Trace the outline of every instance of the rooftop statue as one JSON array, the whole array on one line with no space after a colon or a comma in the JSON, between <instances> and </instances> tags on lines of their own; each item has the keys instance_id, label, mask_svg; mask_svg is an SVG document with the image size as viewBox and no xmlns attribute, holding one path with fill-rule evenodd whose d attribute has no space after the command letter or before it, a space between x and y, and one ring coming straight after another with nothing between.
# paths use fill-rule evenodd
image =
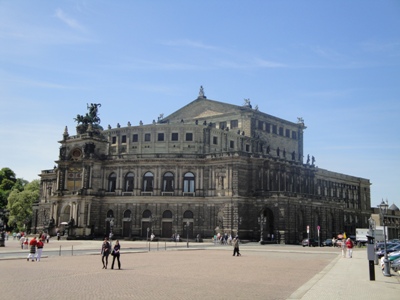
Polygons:
<instances>
[{"instance_id":1,"label":"rooftop statue","mask_svg":"<svg viewBox=\"0 0 400 300\"><path fill-rule=\"evenodd\" d=\"M90 124L94 128L98 129L102 129L100 125L99 127L100 122L100 118L98 116L98 108L101 107L101 104L90 103L90 107L88 103L87 105L88 113L85 114L87 115L80 115L78 114L76 118L73 119L78 123L77 128L77 132L81 134L86 132Z\"/></svg>"}]
</instances>

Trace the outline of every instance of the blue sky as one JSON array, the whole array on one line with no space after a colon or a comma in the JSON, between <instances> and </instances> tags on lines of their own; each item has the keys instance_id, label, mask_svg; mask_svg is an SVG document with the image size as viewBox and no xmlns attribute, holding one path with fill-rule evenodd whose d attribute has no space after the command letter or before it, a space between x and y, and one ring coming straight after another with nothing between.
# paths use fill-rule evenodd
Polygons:
<instances>
[{"instance_id":1,"label":"blue sky","mask_svg":"<svg viewBox=\"0 0 400 300\"><path fill-rule=\"evenodd\" d=\"M32 181L43 169L51 169L58 157L59 143L66 125L73 135L76 115L86 113L86 103L100 103L101 126L142 122L150 123L162 113L166 116L197 98L199 88L202 84L207 98L242 106L246 97L263 112L294 122L301 116L306 123L304 153L315 156L317 167L372 180L371 206L377 206L382 198L400 207L400 139L399 135L400 101L400 1L392 1L186 1L0 1L0 167L9 167L20 177Z\"/></svg>"}]
</instances>

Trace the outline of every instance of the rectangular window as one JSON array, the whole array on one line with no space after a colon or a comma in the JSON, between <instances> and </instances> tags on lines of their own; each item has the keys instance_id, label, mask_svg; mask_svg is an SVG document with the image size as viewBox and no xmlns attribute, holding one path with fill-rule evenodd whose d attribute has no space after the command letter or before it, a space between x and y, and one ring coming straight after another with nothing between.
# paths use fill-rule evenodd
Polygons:
<instances>
[{"instance_id":1,"label":"rectangular window","mask_svg":"<svg viewBox=\"0 0 400 300\"><path fill-rule=\"evenodd\" d=\"M213 139L213 144L216 145L218 144L218 137L214 136Z\"/></svg>"},{"instance_id":2,"label":"rectangular window","mask_svg":"<svg viewBox=\"0 0 400 300\"><path fill-rule=\"evenodd\" d=\"M269 123L265 123L265 131L268 133L270 133L270 124Z\"/></svg>"},{"instance_id":3,"label":"rectangular window","mask_svg":"<svg viewBox=\"0 0 400 300\"><path fill-rule=\"evenodd\" d=\"M117 140L116 136L113 136L112 139L112 144L116 144L116 140Z\"/></svg>"},{"instance_id":4,"label":"rectangular window","mask_svg":"<svg viewBox=\"0 0 400 300\"><path fill-rule=\"evenodd\" d=\"M126 135L123 135L121 139L121 143L126 143Z\"/></svg>"},{"instance_id":5,"label":"rectangular window","mask_svg":"<svg viewBox=\"0 0 400 300\"><path fill-rule=\"evenodd\" d=\"M297 139L297 132L293 131L292 132L292 139Z\"/></svg>"},{"instance_id":6,"label":"rectangular window","mask_svg":"<svg viewBox=\"0 0 400 300\"><path fill-rule=\"evenodd\" d=\"M258 121L258 129L263 130L264 122L262 121Z\"/></svg>"},{"instance_id":7,"label":"rectangular window","mask_svg":"<svg viewBox=\"0 0 400 300\"><path fill-rule=\"evenodd\" d=\"M193 141L193 133L186 133L186 141Z\"/></svg>"},{"instance_id":8,"label":"rectangular window","mask_svg":"<svg viewBox=\"0 0 400 300\"><path fill-rule=\"evenodd\" d=\"M291 130L287 129L285 131L285 136L289 138L290 138L290 131Z\"/></svg>"},{"instance_id":9,"label":"rectangular window","mask_svg":"<svg viewBox=\"0 0 400 300\"><path fill-rule=\"evenodd\" d=\"M158 133L158 141L164 141L164 133Z\"/></svg>"},{"instance_id":10,"label":"rectangular window","mask_svg":"<svg viewBox=\"0 0 400 300\"><path fill-rule=\"evenodd\" d=\"M279 127L279 135L283 136L283 127Z\"/></svg>"},{"instance_id":11,"label":"rectangular window","mask_svg":"<svg viewBox=\"0 0 400 300\"><path fill-rule=\"evenodd\" d=\"M246 144L246 147L245 145L246 152L250 152L250 145Z\"/></svg>"},{"instance_id":12,"label":"rectangular window","mask_svg":"<svg viewBox=\"0 0 400 300\"><path fill-rule=\"evenodd\" d=\"M144 141L147 142L151 141L151 134L150 133L146 133L144 136Z\"/></svg>"},{"instance_id":13,"label":"rectangular window","mask_svg":"<svg viewBox=\"0 0 400 300\"><path fill-rule=\"evenodd\" d=\"M171 141L178 141L179 140L178 137L179 139L179 134L177 133L172 133L171 137Z\"/></svg>"},{"instance_id":14,"label":"rectangular window","mask_svg":"<svg viewBox=\"0 0 400 300\"><path fill-rule=\"evenodd\" d=\"M234 148L234 141L231 140L230 143L230 148Z\"/></svg>"},{"instance_id":15,"label":"rectangular window","mask_svg":"<svg viewBox=\"0 0 400 300\"><path fill-rule=\"evenodd\" d=\"M133 134L132 138L132 142L138 142L138 134Z\"/></svg>"},{"instance_id":16,"label":"rectangular window","mask_svg":"<svg viewBox=\"0 0 400 300\"><path fill-rule=\"evenodd\" d=\"M238 128L238 120L231 120L230 123L230 129L237 128Z\"/></svg>"},{"instance_id":17,"label":"rectangular window","mask_svg":"<svg viewBox=\"0 0 400 300\"><path fill-rule=\"evenodd\" d=\"M277 125L272 125L272 133L277 134Z\"/></svg>"},{"instance_id":18,"label":"rectangular window","mask_svg":"<svg viewBox=\"0 0 400 300\"><path fill-rule=\"evenodd\" d=\"M219 125L220 130L221 129L225 129L227 126L227 122L220 122Z\"/></svg>"}]
</instances>

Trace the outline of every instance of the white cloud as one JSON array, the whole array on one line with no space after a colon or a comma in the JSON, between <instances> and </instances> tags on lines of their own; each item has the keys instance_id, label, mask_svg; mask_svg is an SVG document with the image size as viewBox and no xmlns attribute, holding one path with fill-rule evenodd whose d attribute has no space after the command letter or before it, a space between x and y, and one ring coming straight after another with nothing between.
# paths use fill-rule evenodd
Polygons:
<instances>
[{"instance_id":1,"label":"white cloud","mask_svg":"<svg viewBox=\"0 0 400 300\"><path fill-rule=\"evenodd\" d=\"M64 23L71 28L77 30L82 31L86 31L86 29L77 21L76 20L69 17L59 8L56 10L55 16Z\"/></svg>"}]
</instances>

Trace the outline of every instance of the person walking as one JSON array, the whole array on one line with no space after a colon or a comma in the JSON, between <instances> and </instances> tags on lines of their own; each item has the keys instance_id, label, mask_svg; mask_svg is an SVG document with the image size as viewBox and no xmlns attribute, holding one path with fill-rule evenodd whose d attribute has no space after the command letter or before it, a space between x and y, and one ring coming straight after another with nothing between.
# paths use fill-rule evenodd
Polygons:
<instances>
[{"instance_id":1,"label":"person walking","mask_svg":"<svg viewBox=\"0 0 400 300\"><path fill-rule=\"evenodd\" d=\"M44 244L44 242L43 241L39 239L36 246L37 248L36 261L39 262L41 258L43 248Z\"/></svg>"},{"instance_id":2,"label":"person walking","mask_svg":"<svg viewBox=\"0 0 400 300\"><path fill-rule=\"evenodd\" d=\"M238 236L236 236L233 240L233 246L234 248L233 255L234 257L236 253L237 256L241 256L241 255L239 251L239 243L240 241Z\"/></svg>"},{"instance_id":3,"label":"person walking","mask_svg":"<svg viewBox=\"0 0 400 300\"><path fill-rule=\"evenodd\" d=\"M28 262L31 258L33 263L34 261L36 250L37 242L36 237L33 237L31 241L29 243L30 248L30 252L27 258L27 260Z\"/></svg>"},{"instance_id":4,"label":"person walking","mask_svg":"<svg viewBox=\"0 0 400 300\"><path fill-rule=\"evenodd\" d=\"M341 245L342 257L345 258L346 258L346 249L347 251L346 246L346 242L343 238L341 241Z\"/></svg>"},{"instance_id":5,"label":"person walking","mask_svg":"<svg viewBox=\"0 0 400 300\"><path fill-rule=\"evenodd\" d=\"M20 237L19 240L21 247L21 249L25 249L24 248L25 237Z\"/></svg>"},{"instance_id":6,"label":"person walking","mask_svg":"<svg viewBox=\"0 0 400 300\"><path fill-rule=\"evenodd\" d=\"M118 269L121 269L120 258L120 245L119 240L116 240L112 253L113 259L111 269L114 269L114 264L116 258L118 262Z\"/></svg>"},{"instance_id":7,"label":"person walking","mask_svg":"<svg viewBox=\"0 0 400 300\"><path fill-rule=\"evenodd\" d=\"M107 239L108 238L105 238L102 245L101 253L102 257L103 269L107 269L108 261L108 257L110 253L110 245Z\"/></svg>"},{"instance_id":8,"label":"person walking","mask_svg":"<svg viewBox=\"0 0 400 300\"><path fill-rule=\"evenodd\" d=\"M352 258L353 249L354 245L351 239L349 237L346 241L346 245L349 259L350 258Z\"/></svg>"}]
</instances>

